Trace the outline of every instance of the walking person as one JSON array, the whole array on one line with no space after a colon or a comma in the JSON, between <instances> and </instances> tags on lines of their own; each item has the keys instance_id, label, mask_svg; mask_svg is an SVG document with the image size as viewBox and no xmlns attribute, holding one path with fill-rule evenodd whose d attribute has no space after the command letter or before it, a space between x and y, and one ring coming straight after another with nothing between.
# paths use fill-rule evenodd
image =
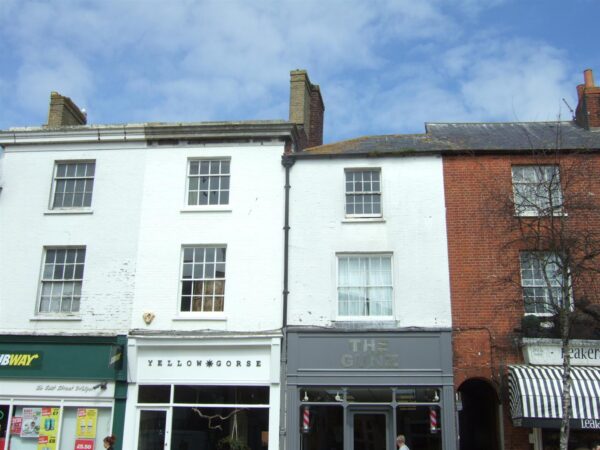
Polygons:
<instances>
[{"instance_id":1,"label":"walking person","mask_svg":"<svg viewBox=\"0 0 600 450\"><path fill-rule=\"evenodd\" d=\"M401 434L397 436L396 443L398 450L410 450L408 446L406 445L405 440L405 436Z\"/></svg>"},{"instance_id":2,"label":"walking person","mask_svg":"<svg viewBox=\"0 0 600 450\"><path fill-rule=\"evenodd\" d=\"M113 435L109 435L111 436L106 436L103 441L104 447L105 449L110 450L114 450L113 448L115 441L116 443L116 437Z\"/></svg>"}]
</instances>

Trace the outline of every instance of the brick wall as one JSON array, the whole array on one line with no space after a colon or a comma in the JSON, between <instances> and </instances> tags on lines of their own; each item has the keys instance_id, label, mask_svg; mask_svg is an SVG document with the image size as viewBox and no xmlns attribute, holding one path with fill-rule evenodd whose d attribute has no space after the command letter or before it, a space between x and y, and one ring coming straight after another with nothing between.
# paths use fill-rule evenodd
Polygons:
<instances>
[{"instance_id":1,"label":"brick wall","mask_svg":"<svg viewBox=\"0 0 600 450\"><path fill-rule=\"evenodd\" d=\"M519 246L505 246L519 234L513 227L518 223L504 199L512 197L511 164L552 164L557 162L560 166L567 211L569 191L563 185L569 181L569 189L577 190L576 194L589 193L600 195L600 180L594 173L600 173L600 155L579 155L565 156L558 159L553 155L546 157L518 155L458 155L444 157L444 175L452 306L455 388L470 378L484 379L492 383L500 394L504 409L505 449L529 449L528 429L512 427L509 416L509 406L505 378L507 365L523 362L518 342L520 337L520 321L524 313L518 273L519 267ZM576 167L583 167L582 177L589 173L588 180L572 176ZM600 215L595 211L584 220L596 220L600 225ZM571 213L568 218L576 226L582 219Z\"/></svg>"}]
</instances>

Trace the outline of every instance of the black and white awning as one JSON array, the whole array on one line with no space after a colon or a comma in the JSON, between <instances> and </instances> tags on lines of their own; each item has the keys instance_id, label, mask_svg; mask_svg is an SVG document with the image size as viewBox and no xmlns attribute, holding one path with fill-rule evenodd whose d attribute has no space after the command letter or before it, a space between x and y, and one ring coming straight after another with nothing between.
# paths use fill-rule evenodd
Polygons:
<instances>
[{"instance_id":1,"label":"black and white awning","mask_svg":"<svg viewBox=\"0 0 600 450\"><path fill-rule=\"evenodd\" d=\"M562 367L555 366L509 365L509 384L510 406L513 423L517 426L547 428L559 428L562 415ZM600 367L571 367L571 401L572 411L570 423L572 428L580 428L600 429Z\"/></svg>"}]
</instances>

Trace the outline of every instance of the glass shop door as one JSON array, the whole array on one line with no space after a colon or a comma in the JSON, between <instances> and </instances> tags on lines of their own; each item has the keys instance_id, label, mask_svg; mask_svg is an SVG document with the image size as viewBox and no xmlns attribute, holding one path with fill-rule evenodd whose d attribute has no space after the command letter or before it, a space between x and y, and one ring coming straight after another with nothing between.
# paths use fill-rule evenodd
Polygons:
<instances>
[{"instance_id":1,"label":"glass shop door","mask_svg":"<svg viewBox=\"0 0 600 450\"><path fill-rule=\"evenodd\" d=\"M169 446L169 441L168 436L169 432L168 427L170 423L169 410L156 408L157 409L143 409L139 410L138 434L138 439L137 450L168 450Z\"/></svg>"},{"instance_id":2,"label":"glass shop door","mask_svg":"<svg viewBox=\"0 0 600 450\"><path fill-rule=\"evenodd\" d=\"M390 408L366 408L348 408L346 442L350 445L346 445L347 450L394 450L393 444L391 412Z\"/></svg>"}]
</instances>

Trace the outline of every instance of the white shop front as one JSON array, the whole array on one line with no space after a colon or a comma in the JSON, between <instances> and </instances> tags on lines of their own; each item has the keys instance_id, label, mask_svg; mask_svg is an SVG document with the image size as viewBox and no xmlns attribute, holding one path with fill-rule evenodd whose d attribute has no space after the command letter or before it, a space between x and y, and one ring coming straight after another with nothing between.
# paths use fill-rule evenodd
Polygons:
<instances>
[{"instance_id":1,"label":"white shop front","mask_svg":"<svg viewBox=\"0 0 600 450\"><path fill-rule=\"evenodd\" d=\"M129 394L125 424L124 447L143 450L185 450L189 449L224 450L235 446L255 450L277 449L278 443L280 384L279 371L281 339L279 335L202 337L195 336L133 337L129 340L130 361L129 374L130 379Z\"/></svg>"}]
</instances>

